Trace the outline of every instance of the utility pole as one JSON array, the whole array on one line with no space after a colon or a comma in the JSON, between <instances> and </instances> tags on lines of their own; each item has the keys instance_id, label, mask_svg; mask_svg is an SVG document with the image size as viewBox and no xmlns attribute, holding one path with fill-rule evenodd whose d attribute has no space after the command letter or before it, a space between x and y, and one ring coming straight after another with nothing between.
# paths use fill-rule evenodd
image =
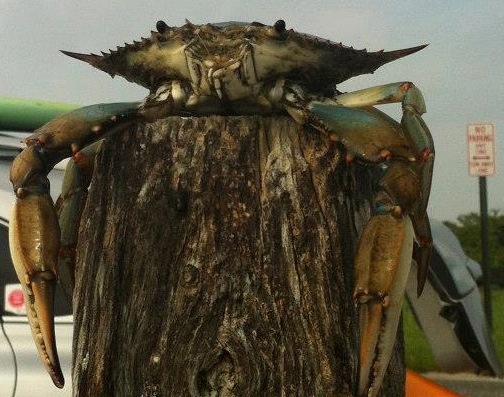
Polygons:
<instances>
[{"instance_id":1,"label":"utility pole","mask_svg":"<svg viewBox=\"0 0 504 397\"><path fill-rule=\"evenodd\" d=\"M487 185L486 176L480 176L479 179L480 213L481 225L481 245L482 249L481 258L483 270L484 292L484 304L485 312L489 326L492 327L492 313L491 290L491 274L488 229L488 208Z\"/></svg>"}]
</instances>

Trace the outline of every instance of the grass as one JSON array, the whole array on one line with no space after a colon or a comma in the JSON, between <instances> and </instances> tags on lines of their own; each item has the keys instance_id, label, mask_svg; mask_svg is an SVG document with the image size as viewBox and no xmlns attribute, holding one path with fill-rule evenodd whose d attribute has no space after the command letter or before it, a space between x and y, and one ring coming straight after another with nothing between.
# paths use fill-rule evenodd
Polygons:
<instances>
[{"instance_id":1,"label":"grass","mask_svg":"<svg viewBox=\"0 0 504 397\"><path fill-rule=\"evenodd\" d=\"M430 347L425 337L416 322L409 306L405 303L403 313L406 363L409 368L419 372L438 371L439 369L436 364ZM500 288L494 287L492 291L493 325L493 337L497 352L504 366L504 289Z\"/></svg>"},{"instance_id":2,"label":"grass","mask_svg":"<svg viewBox=\"0 0 504 397\"><path fill-rule=\"evenodd\" d=\"M408 304L405 302L403 310L403 324L405 344L405 349L406 363L407 367L418 372L436 371L439 369L436 364L429 344L427 340L416 321Z\"/></svg>"}]
</instances>

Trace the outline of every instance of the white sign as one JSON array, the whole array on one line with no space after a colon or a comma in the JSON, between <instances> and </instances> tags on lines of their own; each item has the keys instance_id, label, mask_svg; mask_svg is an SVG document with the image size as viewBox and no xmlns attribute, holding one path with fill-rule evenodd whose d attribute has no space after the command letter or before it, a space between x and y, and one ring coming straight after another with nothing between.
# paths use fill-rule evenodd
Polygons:
<instances>
[{"instance_id":1,"label":"white sign","mask_svg":"<svg viewBox=\"0 0 504 397\"><path fill-rule=\"evenodd\" d=\"M468 162L470 176L495 176L495 137L493 124L468 124L467 129Z\"/></svg>"},{"instance_id":2,"label":"white sign","mask_svg":"<svg viewBox=\"0 0 504 397\"><path fill-rule=\"evenodd\" d=\"M5 311L13 313L17 315L26 315L25 302L21 284L5 284L5 298L4 303L5 301L4 307Z\"/></svg>"}]
</instances>

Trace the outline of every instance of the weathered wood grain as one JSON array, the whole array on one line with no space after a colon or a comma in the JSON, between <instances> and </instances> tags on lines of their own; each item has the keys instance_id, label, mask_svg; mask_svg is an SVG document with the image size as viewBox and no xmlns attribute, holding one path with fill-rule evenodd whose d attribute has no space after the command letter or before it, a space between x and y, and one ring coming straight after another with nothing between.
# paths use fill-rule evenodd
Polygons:
<instances>
[{"instance_id":1,"label":"weathered wood grain","mask_svg":"<svg viewBox=\"0 0 504 397\"><path fill-rule=\"evenodd\" d=\"M352 396L357 375L357 322L352 296L353 277L352 260L358 232L369 215L367 202L372 188L366 168L346 165L340 148L315 131L301 127L286 117L228 117L184 118L172 117L149 124L141 124L108 140L97 160L97 168L81 225L74 302L75 321L73 382L75 396L140 396L147 397L204 396L208 397L276 396ZM393 362L394 371L386 387L388 397L402 395L404 371L400 350Z\"/></svg>"}]
</instances>

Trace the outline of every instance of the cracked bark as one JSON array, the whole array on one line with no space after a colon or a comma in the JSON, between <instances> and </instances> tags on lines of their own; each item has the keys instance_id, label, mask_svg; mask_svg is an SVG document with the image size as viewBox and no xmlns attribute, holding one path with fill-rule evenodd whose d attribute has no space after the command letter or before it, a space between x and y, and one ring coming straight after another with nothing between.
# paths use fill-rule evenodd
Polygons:
<instances>
[{"instance_id":1,"label":"cracked bark","mask_svg":"<svg viewBox=\"0 0 504 397\"><path fill-rule=\"evenodd\" d=\"M301 127L286 117L213 117L203 118L169 118L150 124L142 123L110 138L101 152L80 229L74 299L74 396L140 396L144 397L207 396L221 397L264 396L353 396L357 377L356 314L352 299L353 272L351 263L358 234L369 215L368 206L372 182L365 167L345 166L340 148L312 129ZM400 347L392 361L382 396L403 396L404 366Z\"/></svg>"}]
</instances>

